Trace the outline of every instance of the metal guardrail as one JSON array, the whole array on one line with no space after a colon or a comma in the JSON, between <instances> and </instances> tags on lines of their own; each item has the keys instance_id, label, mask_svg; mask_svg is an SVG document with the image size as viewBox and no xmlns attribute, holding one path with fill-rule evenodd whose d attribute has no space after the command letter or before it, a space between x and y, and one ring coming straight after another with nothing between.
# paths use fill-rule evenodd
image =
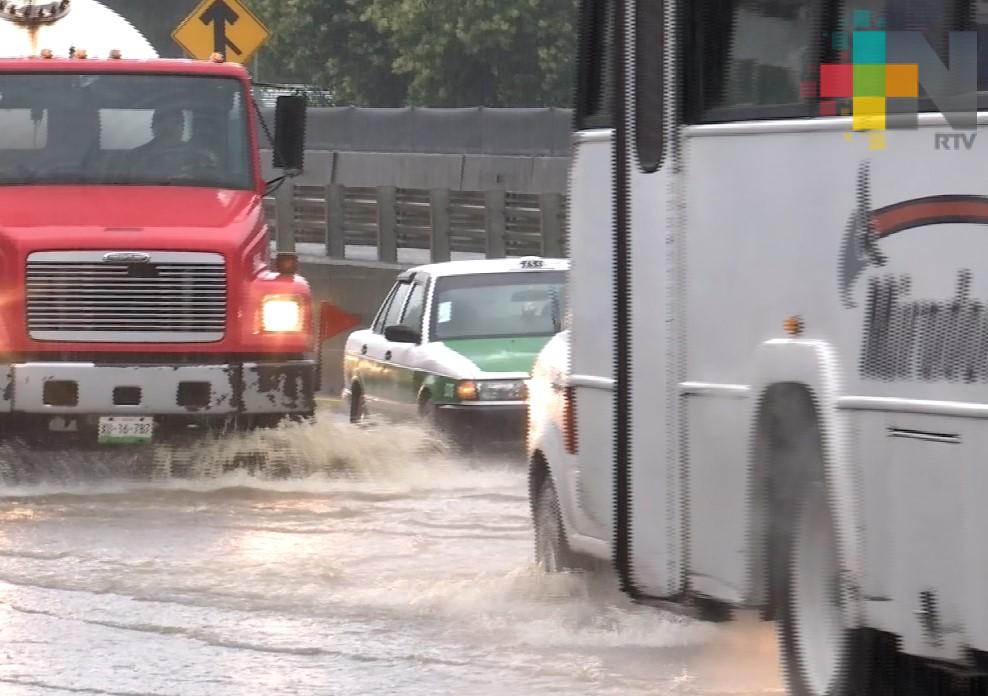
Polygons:
<instances>
[{"instance_id":1,"label":"metal guardrail","mask_svg":"<svg viewBox=\"0 0 988 696\"><path fill-rule=\"evenodd\" d=\"M301 94L306 96L309 107L330 107L335 105L335 96L331 90L311 85L301 84L274 84L254 82L253 86L254 100L263 108L274 109L278 96Z\"/></svg>"},{"instance_id":2,"label":"metal guardrail","mask_svg":"<svg viewBox=\"0 0 988 696\"><path fill-rule=\"evenodd\" d=\"M371 187L348 187L338 184L315 186L298 185L288 179L274 195L265 198L265 211L269 224L279 241L279 250L294 251L298 243L318 243L324 246L326 257L345 260L348 246L375 247L378 262L398 263L398 249L427 249L432 262L449 261L452 253L465 252L496 258L531 255L564 256L566 197L558 193L524 194L500 190L478 191L461 191L446 189L408 189L391 186ZM290 227L285 234L277 234L279 224Z\"/></svg>"}]
</instances>

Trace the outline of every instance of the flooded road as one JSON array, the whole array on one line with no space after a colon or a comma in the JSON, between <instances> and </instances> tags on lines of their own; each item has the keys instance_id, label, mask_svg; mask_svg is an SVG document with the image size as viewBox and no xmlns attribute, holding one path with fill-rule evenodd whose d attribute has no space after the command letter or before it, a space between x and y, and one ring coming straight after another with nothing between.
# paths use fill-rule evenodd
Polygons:
<instances>
[{"instance_id":1,"label":"flooded road","mask_svg":"<svg viewBox=\"0 0 988 696\"><path fill-rule=\"evenodd\" d=\"M580 694L780 694L772 628L743 622L725 627L697 624L629 603L610 583L542 575L533 565L525 470L509 460L465 461L423 452L421 431L390 426L365 431L330 421L292 435L315 464L305 478L271 482L238 472L192 481L47 483L36 487L0 490L0 696L95 694L219 696L312 694L505 695Z\"/></svg>"}]
</instances>

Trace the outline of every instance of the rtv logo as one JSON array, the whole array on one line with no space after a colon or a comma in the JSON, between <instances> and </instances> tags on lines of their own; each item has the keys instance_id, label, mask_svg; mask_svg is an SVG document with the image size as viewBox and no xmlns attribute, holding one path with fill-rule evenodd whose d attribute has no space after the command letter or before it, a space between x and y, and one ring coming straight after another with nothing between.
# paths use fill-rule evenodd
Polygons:
<instances>
[{"instance_id":1,"label":"rtv logo","mask_svg":"<svg viewBox=\"0 0 988 696\"><path fill-rule=\"evenodd\" d=\"M868 131L870 149L883 150L886 144L886 129L917 129L921 87L924 94L954 131L970 131L970 133L935 133L934 145L937 150L971 149L976 139L977 116L978 68L977 33L972 31L950 32L948 38L948 61L944 63L922 33L911 31L885 31L886 22L869 11L855 11L853 17L854 31L836 33L832 41L841 63L820 65L819 77L820 115L838 115L838 100L850 100L852 108L842 107L839 114L852 116L852 131Z\"/></svg>"}]
</instances>

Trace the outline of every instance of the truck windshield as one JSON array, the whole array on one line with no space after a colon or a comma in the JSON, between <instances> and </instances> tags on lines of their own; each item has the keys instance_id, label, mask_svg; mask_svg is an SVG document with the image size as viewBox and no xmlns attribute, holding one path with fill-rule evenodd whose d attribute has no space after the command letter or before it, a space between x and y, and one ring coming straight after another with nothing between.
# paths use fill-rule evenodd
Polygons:
<instances>
[{"instance_id":1,"label":"truck windshield","mask_svg":"<svg viewBox=\"0 0 988 696\"><path fill-rule=\"evenodd\" d=\"M498 338L550 336L559 331L565 309L566 278L564 271L537 271L443 277L437 280L432 309L432 341L473 338Z\"/></svg>"},{"instance_id":2,"label":"truck windshield","mask_svg":"<svg viewBox=\"0 0 988 696\"><path fill-rule=\"evenodd\" d=\"M237 79L153 74L0 74L0 184L51 185L165 185L252 189L253 184L244 89Z\"/></svg>"}]
</instances>

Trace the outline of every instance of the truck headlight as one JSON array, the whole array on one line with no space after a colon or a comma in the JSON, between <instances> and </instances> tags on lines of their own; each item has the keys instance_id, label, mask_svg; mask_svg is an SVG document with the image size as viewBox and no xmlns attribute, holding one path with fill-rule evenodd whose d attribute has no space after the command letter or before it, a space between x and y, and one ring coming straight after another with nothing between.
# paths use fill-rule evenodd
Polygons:
<instances>
[{"instance_id":1,"label":"truck headlight","mask_svg":"<svg viewBox=\"0 0 988 696\"><path fill-rule=\"evenodd\" d=\"M463 381L457 384L456 394L458 398L465 401L521 401L526 399L527 393L527 388L524 380L491 380L489 381Z\"/></svg>"},{"instance_id":2,"label":"truck headlight","mask_svg":"<svg viewBox=\"0 0 988 696\"><path fill-rule=\"evenodd\" d=\"M267 333L277 333L300 332L303 328L303 317L302 304L299 298L291 296L271 296L264 298L262 303L261 322L262 330Z\"/></svg>"}]
</instances>

